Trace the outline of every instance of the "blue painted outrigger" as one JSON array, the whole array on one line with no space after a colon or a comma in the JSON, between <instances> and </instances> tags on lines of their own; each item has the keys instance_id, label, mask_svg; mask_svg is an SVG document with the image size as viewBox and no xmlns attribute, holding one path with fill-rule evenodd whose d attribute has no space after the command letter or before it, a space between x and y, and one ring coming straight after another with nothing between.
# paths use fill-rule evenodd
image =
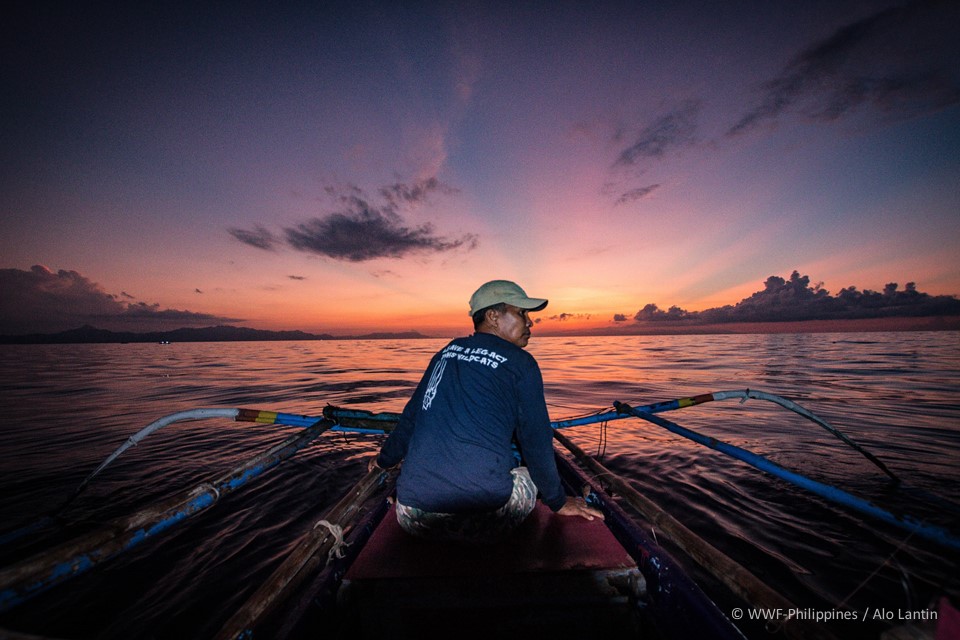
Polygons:
<instances>
[{"instance_id":1,"label":"blue painted outrigger","mask_svg":"<svg viewBox=\"0 0 960 640\"><path fill-rule=\"evenodd\" d=\"M779 467L764 458L680 427L654 414L729 398L769 400L805 416L862 453L896 482L897 477L878 460L821 419L789 400L754 390L718 392L636 407L615 403L616 411L553 423L555 437L570 454L557 452L558 466L569 494L584 495L606 515L603 524L553 516L540 508L509 545L482 550L430 548L399 533L389 502L393 477L387 472L372 470L319 520L269 579L225 625L216 638L292 637L322 629L328 637L377 637L406 620L411 633L422 633L424 624L468 625L472 635L482 631L503 636L551 629L555 638L576 630L579 636L598 628L579 629L574 620L593 620L609 637L704 638L744 638L744 631L698 586L689 569L657 542L660 535L720 583L731 602L786 611L794 606L734 562L696 536L585 453L560 432L568 427L637 417L725 453L812 492L954 550L960 548L960 539L950 532L901 516L893 515L836 488L823 486ZM392 430L400 415L327 407L321 417L242 409L198 409L163 417L133 435L86 478L60 509L64 508L115 458L158 429L177 421L217 418L298 427L302 431L218 477L51 550L0 570L0 613L165 532L286 460L327 430L380 435ZM826 629L795 620L784 623L776 630L792 638L832 638ZM48 525L56 519L49 516L0 537L0 545Z\"/></svg>"}]
</instances>

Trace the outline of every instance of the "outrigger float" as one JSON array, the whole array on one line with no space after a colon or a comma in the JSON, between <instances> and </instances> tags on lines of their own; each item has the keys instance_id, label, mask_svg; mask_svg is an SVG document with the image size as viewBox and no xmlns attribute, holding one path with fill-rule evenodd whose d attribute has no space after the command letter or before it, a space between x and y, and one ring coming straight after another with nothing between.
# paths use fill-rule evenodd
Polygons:
<instances>
[{"instance_id":1,"label":"outrigger float","mask_svg":"<svg viewBox=\"0 0 960 640\"><path fill-rule=\"evenodd\" d=\"M498 637L659 638L746 638L750 630L728 616L692 577L690 561L725 588L734 601L757 609L791 611L798 608L737 563L701 539L567 438L562 429L629 418L641 419L730 456L842 506L903 529L953 553L960 551L960 536L909 516L891 513L867 501L784 468L759 455L677 425L657 414L714 401L755 399L773 402L814 422L865 456L895 483L900 481L882 462L818 416L788 399L756 390L723 391L641 406L614 403L614 410L553 423L555 438L565 451L557 450L558 466L567 492L583 496L604 513L605 521L556 517L541 504L508 542L482 547L426 542L408 536L397 526L392 503L394 474L377 469L368 473L308 531L276 570L220 630L217 640L313 637L358 638L392 636ZM73 502L102 470L126 450L159 429L175 422L217 418L303 428L300 432L228 472L106 526L0 570L0 614L176 527L296 454L326 431L382 435L392 430L400 415L326 406L321 417L245 409L197 409L164 416L133 435L88 476L55 513L0 536L1 545L55 524L57 514ZM804 619L788 617L763 630L764 637L834 638L827 628ZM35 637L0 628L0 637ZM680 562L661 545L661 537L683 558Z\"/></svg>"}]
</instances>

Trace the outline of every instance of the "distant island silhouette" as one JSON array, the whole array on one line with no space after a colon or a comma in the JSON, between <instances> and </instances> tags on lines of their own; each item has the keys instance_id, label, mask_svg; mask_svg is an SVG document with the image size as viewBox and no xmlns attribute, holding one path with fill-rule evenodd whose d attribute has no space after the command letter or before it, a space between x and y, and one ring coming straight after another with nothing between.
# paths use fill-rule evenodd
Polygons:
<instances>
[{"instance_id":1,"label":"distant island silhouette","mask_svg":"<svg viewBox=\"0 0 960 640\"><path fill-rule=\"evenodd\" d=\"M396 333L386 332L374 333L352 336L335 336L328 334L314 334L301 331L272 331L233 326L217 326L201 328L181 328L169 331L139 332L115 332L86 325L79 328L58 333L11 336L0 336L0 344L65 344L88 343L167 343L208 342L271 341L346 340L411 339L430 337L413 331Z\"/></svg>"}]
</instances>

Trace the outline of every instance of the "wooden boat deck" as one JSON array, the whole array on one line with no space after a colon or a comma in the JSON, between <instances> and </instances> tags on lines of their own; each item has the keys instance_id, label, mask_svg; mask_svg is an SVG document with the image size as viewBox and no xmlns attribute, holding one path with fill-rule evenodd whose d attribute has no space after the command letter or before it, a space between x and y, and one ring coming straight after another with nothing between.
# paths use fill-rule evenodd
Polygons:
<instances>
[{"instance_id":1,"label":"wooden boat deck","mask_svg":"<svg viewBox=\"0 0 960 640\"><path fill-rule=\"evenodd\" d=\"M413 637L417 636L478 637L543 637L637 637L640 633L637 607L643 598L645 582L634 561L601 521L557 516L539 502L534 512L508 541L490 546L471 546L423 541L401 531L392 506L344 577L338 600L352 634L361 637Z\"/></svg>"}]
</instances>

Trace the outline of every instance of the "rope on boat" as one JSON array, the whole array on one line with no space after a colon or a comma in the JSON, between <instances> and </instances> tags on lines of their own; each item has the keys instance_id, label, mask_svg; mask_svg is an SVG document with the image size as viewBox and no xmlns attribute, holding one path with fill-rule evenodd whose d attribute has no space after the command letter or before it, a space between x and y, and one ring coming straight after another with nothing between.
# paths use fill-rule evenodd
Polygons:
<instances>
[{"instance_id":1,"label":"rope on boat","mask_svg":"<svg viewBox=\"0 0 960 640\"><path fill-rule=\"evenodd\" d=\"M336 543L332 528L314 526L305 535L284 561L219 631L215 640L231 640L250 637L253 629L278 605L282 602L310 575L319 567L323 555L328 553ZM324 521L346 529L350 528L357 520L364 504L378 489L387 488L395 475L378 468L373 468L326 514Z\"/></svg>"},{"instance_id":2,"label":"rope on boat","mask_svg":"<svg viewBox=\"0 0 960 640\"><path fill-rule=\"evenodd\" d=\"M333 544L327 555L327 565L335 558L344 558L344 547L349 546L344 540L344 529L338 524L334 524L324 519L317 522L313 528L324 527L330 532L334 539Z\"/></svg>"},{"instance_id":3,"label":"rope on boat","mask_svg":"<svg viewBox=\"0 0 960 640\"><path fill-rule=\"evenodd\" d=\"M333 425L332 421L320 420L311 427L289 438L211 481L202 483L169 499L125 517L116 519L100 529L66 542L46 552L0 570L0 614L46 590L164 532L195 514L208 508L217 502L221 496L233 491L292 456Z\"/></svg>"},{"instance_id":4,"label":"rope on boat","mask_svg":"<svg viewBox=\"0 0 960 640\"><path fill-rule=\"evenodd\" d=\"M941 528L924 522L908 515L895 515L865 500L856 497L838 488L815 481L800 474L781 467L763 456L683 427L661 417L633 408L626 404L618 402L614 404L620 412L637 417L664 428L671 432L737 459L788 482L829 500L838 503L902 529L913 532L926 539L960 551L960 538Z\"/></svg>"}]
</instances>

